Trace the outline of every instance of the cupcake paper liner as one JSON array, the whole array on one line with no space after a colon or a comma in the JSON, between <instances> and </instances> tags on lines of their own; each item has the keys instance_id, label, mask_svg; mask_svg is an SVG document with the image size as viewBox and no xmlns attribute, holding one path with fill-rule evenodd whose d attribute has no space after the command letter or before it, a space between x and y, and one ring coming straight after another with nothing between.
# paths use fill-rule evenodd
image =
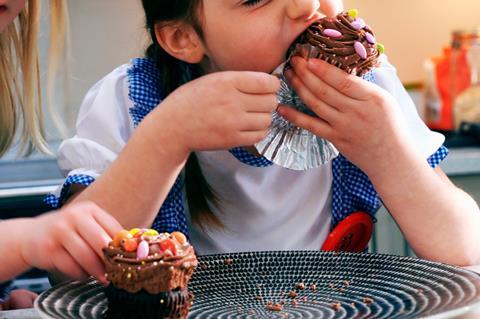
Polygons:
<instances>
[{"instance_id":1,"label":"cupcake paper liner","mask_svg":"<svg viewBox=\"0 0 480 319\"><path fill-rule=\"evenodd\" d=\"M276 112L273 112L273 119L267 137L255 145L258 152L266 158L276 164L283 167L294 170L306 170L318 167L329 162L338 155L337 149L328 141L315 135L307 130L298 127L287 121ZM288 64L284 63L277 68L273 74L278 76L282 85L277 93L278 103L289 106L299 111L312 116L316 116L301 100L288 83L284 76L284 72L288 69ZM308 57L319 54L314 47L307 45L301 45L297 49L302 50L301 56Z\"/></svg>"}]
</instances>

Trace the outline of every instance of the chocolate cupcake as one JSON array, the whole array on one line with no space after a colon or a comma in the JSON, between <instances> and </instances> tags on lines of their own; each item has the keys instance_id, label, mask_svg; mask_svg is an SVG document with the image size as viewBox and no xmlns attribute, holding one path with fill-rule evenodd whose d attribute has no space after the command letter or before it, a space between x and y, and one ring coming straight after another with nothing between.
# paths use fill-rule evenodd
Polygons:
<instances>
[{"instance_id":1,"label":"chocolate cupcake","mask_svg":"<svg viewBox=\"0 0 480 319\"><path fill-rule=\"evenodd\" d=\"M277 99L279 104L287 105L299 111L312 116L317 116L303 102L290 85L284 76L285 72L290 66L290 58L294 56L300 56L306 59L315 58L321 59L340 68L348 73L368 79L369 71L379 65L379 57L384 50L383 45L377 43L373 32L363 19L359 18L357 10L353 9L342 13L333 18L325 17L315 22L292 44L287 53L288 59L272 73L280 78L281 86L277 94ZM332 143L288 122L276 112L274 112L271 126L266 138L255 145L257 151L267 159L276 164L285 168L296 170L306 170L326 164L338 155L338 151Z\"/></svg>"},{"instance_id":2,"label":"chocolate cupcake","mask_svg":"<svg viewBox=\"0 0 480 319\"><path fill-rule=\"evenodd\" d=\"M374 33L364 20L358 17L358 12L355 8L341 13L333 18L326 17L319 20L312 24L299 38L292 48L292 54L289 56L301 56L305 58L318 58L338 67L350 74L354 74L358 76L362 76L379 64L379 56L384 50L384 46L376 41Z\"/></svg>"},{"instance_id":3,"label":"chocolate cupcake","mask_svg":"<svg viewBox=\"0 0 480 319\"><path fill-rule=\"evenodd\" d=\"M182 233L178 232L170 233L158 233L153 229L136 229L120 231L103 251L105 257L106 275L111 284L104 290L110 305L106 314L106 318L163 318L185 318L189 310L191 302L187 288L188 283L197 265L197 260L193 248Z\"/></svg>"}]
</instances>

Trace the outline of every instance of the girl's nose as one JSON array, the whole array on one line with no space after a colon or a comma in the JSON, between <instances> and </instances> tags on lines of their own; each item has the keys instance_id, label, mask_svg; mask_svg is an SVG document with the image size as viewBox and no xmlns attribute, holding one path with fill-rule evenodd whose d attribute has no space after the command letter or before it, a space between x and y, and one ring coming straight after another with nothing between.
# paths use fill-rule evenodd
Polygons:
<instances>
[{"instance_id":1,"label":"girl's nose","mask_svg":"<svg viewBox=\"0 0 480 319\"><path fill-rule=\"evenodd\" d=\"M311 17L319 10L320 6L320 0L287 0L287 13L288 17L294 20L299 19L307 19Z\"/></svg>"}]
</instances>

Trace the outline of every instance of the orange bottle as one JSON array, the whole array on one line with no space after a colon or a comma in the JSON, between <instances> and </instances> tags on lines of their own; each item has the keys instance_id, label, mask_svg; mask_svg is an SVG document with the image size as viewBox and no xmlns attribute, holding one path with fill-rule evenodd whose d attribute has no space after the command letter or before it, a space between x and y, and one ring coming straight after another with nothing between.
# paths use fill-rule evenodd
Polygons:
<instances>
[{"instance_id":1,"label":"orange bottle","mask_svg":"<svg viewBox=\"0 0 480 319\"><path fill-rule=\"evenodd\" d=\"M434 130L447 132L454 130L453 106L457 96L471 86L471 73L468 58L468 52L473 35L471 32L457 31L453 33L453 39L450 47L445 48L442 56L432 58L426 63L427 79L425 89L425 119L428 126Z\"/></svg>"}]
</instances>

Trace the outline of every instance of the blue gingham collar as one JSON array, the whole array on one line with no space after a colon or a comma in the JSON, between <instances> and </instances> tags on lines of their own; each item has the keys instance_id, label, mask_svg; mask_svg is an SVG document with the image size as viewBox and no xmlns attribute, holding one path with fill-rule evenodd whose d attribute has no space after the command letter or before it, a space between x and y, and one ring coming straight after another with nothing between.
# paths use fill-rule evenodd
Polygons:
<instances>
[{"instance_id":1,"label":"blue gingham collar","mask_svg":"<svg viewBox=\"0 0 480 319\"><path fill-rule=\"evenodd\" d=\"M136 58L131 61L131 67L127 69L127 74L129 86L129 93L128 95L134 106L129 109L129 113L131 117L135 127L155 108L156 108L165 97L161 89L161 78L160 73L154 61L148 58ZM255 167L267 167L274 164L264 157L258 157L250 153L241 147L239 147L228 150L236 159L245 164Z\"/></svg>"}]
</instances>

